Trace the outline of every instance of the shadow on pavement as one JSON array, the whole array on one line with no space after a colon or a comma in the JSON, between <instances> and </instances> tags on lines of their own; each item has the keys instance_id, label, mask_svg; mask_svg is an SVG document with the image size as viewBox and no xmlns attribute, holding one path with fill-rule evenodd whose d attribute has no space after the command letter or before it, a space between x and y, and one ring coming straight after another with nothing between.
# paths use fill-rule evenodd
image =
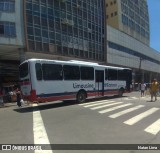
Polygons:
<instances>
[{"instance_id":1,"label":"shadow on pavement","mask_svg":"<svg viewBox=\"0 0 160 153\"><path fill-rule=\"evenodd\" d=\"M38 103L38 105L36 106L31 106L33 105L27 106L23 106L25 107L21 106L23 107L12 109L15 111L19 113L27 113L35 111L44 110L53 109L57 108L71 106L71 105L75 105L79 104L74 101L76 100L64 100L66 101L56 102L52 102L42 103ZM117 98L123 98L128 96L119 97L117 96L112 96L110 97L104 97L91 99L87 99L86 102L83 103L85 103L104 100L109 100Z\"/></svg>"}]
</instances>

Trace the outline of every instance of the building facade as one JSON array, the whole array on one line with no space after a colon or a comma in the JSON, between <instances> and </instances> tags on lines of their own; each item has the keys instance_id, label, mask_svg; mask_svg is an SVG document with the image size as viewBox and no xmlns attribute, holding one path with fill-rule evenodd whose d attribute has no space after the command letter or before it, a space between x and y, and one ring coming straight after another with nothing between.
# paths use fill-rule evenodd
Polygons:
<instances>
[{"instance_id":1,"label":"building facade","mask_svg":"<svg viewBox=\"0 0 160 153\"><path fill-rule=\"evenodd\" d=\"M106 44L106 36L105 15L105 9L104 0L37 0L1 0L0 3L0 71L0 83L10 81L18 81L18 65L26 59L33 58L44 58L51 59L70 60L72 59L87 60L105 63L106 57L105 42Z\"/></svg>"},{"instance_id":2,"label":"building facade","mask_svg":"<svg viewBox=\"0 0 160 153\"><path fill-rule=\"evenodd\" d=\"M147 0L106 0L106 12L107 24L121 31L122 31L138 40L139 41L149 46L150 42L150 35L149 16L148 9Z\"/></svg>"},{"instance_id":3,"label":"building facade","mask_svg":"<svg viewBox=\"0 0 160 153\"><path fill-rule=\"evenodd\" d=\"M65 60L77 59L78 60L84 60L97 62L103 64L129 67L133 69L136 81L140 81L140 77L152 78L151 73L154 76L159 73L160 56L158 52L149 47L149 21L147 3L145 0L71 0L1 0L0 3L0 83L18 81L18 65L26 59L33 58L41 58ZM145 34L145 38L142 32L144 28ZM138 31L136 31L136 26L139 26ZM107 21L110 26L105 25ZM141 10L143 10L143 15L141 14Z\"/></svg>"},{"instance_id":4,"label":"building facade","mask_svg":"<svg viewBox=\"0 0 160 153\"><path fill-rule=\"evenodd\" d=\"M13 82L17 81L18 71L18 66L20 63L20 56L21 48L24 48L24 43L25 45L24 38L24 28L23 15L23 5L22 0L1 0L0 3L0 84L4 82Z\"/></svg>"},{"instance_id":5,"label":"building facade","mask_svg":"<svg viewBox=\"0 0 160 153\"><path fill-rule=\"evenodd\" d=\"M139 83L143 81L146 82L150 82L154 77L160 80L160 53L146 45L134 38L130 36L125 33L118 30L110 26L107 26L107 60L108 64L113 65L119 66L128 67L132 68L133 72L133 82Z\"/></svg>"},{"instance_id":6,"label":"building facade","mask_svg":"<svg viewBox=\"0 0 160 153\"><path fill-rule=\"evenodd\" d=\"M32 57L34 53L42 53L47 54L54 55L55 59L57 57L65 59L65 58L76 58L97 61L101 61L101 62L105 61L105 50L104 46L105 40L105 31L104 8L105 10L104 4L104 0L44 0L26 0L24 5L25 19L25 26L27 54L32 51Z\"/></svg>"}]
</instances>

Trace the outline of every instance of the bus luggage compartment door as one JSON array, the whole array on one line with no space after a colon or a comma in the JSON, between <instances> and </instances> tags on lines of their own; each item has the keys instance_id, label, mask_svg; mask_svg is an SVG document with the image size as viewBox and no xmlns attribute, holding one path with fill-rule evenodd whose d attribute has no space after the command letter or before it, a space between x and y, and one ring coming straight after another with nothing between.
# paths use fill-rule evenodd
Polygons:
<instances>
[{"instance_id":1,"label":"bus luggage compartment door","mask_svg":"<svg viewBox=\"0 0 160 153\"><path fill-rule=\"evenodd\" d=\"M95 84L96 88L95 86L96 90L96 96L104 96L104 71L102 70L96 70L95 73Z\"/></svg>"}]
</instances>

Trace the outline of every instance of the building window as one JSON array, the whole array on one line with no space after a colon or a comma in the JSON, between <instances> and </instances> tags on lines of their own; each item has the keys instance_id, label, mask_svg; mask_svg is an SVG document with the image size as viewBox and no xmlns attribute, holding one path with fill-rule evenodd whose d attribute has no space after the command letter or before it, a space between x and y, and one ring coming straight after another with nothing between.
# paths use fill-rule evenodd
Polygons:
<instances>
[{"instance_id":1,"label":"building window","mask_svg":"<svg viewBox=\"0 0 160 153\"><path fill-rule=\"evenodd\" d=\"M9 12L15 12L15 1L13 0L1 0L0 3L0 11Z\"/></svg>"},{"instance_id":2,"label":"building window","mask_svg":"<svg viewBox=\"0 0 160 153\"><path fill-rule=\"evenodd\" d=\"M128 25L128 17L122 14L122 22L124 25Z\"/></svg>"},{"instance_id":3,"label":"building window","mask_svg":"<svg viewBox=\"0 0 160 153\"><path fill-rule=\"evenodd\" d=\"M9 22L0 22L0 36L3 35L1 36L11 37L15 37L16 36L16 32L15 23Z\"/></svg>"}]
</instances>

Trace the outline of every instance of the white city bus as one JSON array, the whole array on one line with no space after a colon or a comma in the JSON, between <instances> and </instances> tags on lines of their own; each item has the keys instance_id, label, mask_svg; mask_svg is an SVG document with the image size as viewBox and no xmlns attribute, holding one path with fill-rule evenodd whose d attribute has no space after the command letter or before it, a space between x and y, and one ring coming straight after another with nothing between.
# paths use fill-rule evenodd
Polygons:
<instances>
[{"instance_id":1,"label":"white city bus","mask_svg":"<svg viewBox=\"0 0 160 153\"><path fill-rule=\"evenodd\" d=\"M32 102L44 102L60 100L74 99L78 102L84 102L88 98L93 98L110 95L117 95L122 96L124 92L130 91L130 87L132 78L132 71L127 68L123 68L108 66L100 65L96 63L87 62L71 60L71 61L48 60L46 59L29 59L20 64L19 69L21 90L23 95L25 99L27 99Z\"/></svg>"}]
</instances>

